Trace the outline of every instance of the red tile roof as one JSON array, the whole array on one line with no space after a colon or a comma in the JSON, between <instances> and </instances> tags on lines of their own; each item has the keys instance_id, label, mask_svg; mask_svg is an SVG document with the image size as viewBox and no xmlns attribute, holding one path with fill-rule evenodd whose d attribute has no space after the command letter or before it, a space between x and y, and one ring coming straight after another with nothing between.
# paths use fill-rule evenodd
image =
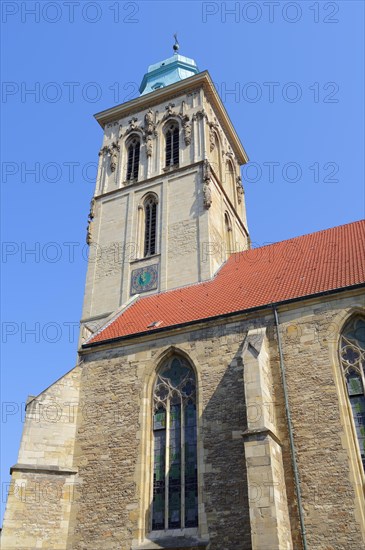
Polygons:
<instances>
[{"instance_id":1,"label":"red tile roof","mask_svg":"<svg viewBox=\"0 0 365 550\"><path fill-rule=\"evenodd\" d=\"M314 295L324 292L365 283L365 220L310 234L232 255L212 280L139 298L119 314L117 318L95 335L85 346L91 344L188 323L222 315L263 307L272 303L277 303ZM155 329L147 328L154 321L162 321Z\"/></svg>"}]
</instances>

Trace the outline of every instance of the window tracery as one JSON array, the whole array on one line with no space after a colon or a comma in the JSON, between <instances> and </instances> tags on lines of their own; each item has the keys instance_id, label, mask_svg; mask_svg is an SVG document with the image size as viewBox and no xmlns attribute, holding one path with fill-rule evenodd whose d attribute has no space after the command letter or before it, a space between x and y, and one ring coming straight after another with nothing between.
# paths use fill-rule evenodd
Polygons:
<instances>
[{"instance_id":1,"label":"window tracery","mask_svg":"<svg viewBox=\"0 0 365 550\"><path fill-rule=\"evenodd\" d=\"M365 471L365 318L361 317L355 317L345 326L340 339L340 357L342 368L346 383L347 391L351 406L363 466Z\"/></svg>"},{"instance_id":2,"label":"window tracery","mask_svg":"<svg viewBox=\"0 0 365 550\"><path fill-rule=\"evenodd\" d=\"M144 257L150 256L156 253L156 244L157 222L157 197L153 195L149 195L144 202Z\"/></svg>"},{"instance_id":3,"label":"window tracery","mask_svg":"<svg viewBox=\"0 0 365 550\"><path fill-rule=\"evenodd\" d=\"M140 155L140 140L137 136L128 143L127 148L127 172L126 177L127 181L134 181L138 180L138 176Z\"/></svg>"},{"instance_id":4,"label":"window tracery","mask_svg":"<svg viewBox=\"0 0 365 550\"><path fill-rule=\"evenodd\" d=\"M196 527L198 523L197 470L197 436L196 413L196 382L193 370L185 360L180 357L174 356L168 360L158 373L153 396L153 429L154 451L152 529L157 530Z\"/></svg>"},{"instance_id":5,"label":"window tracery","mask_svg":"<svg viewBox=\"0 0 365 550\"><path fill-rule=\"evenodd\" d=\"M165 135L165 141L166 139L165 148L165 164L166 168L179 164L179 127L176 122L172 122L167 128Z\"/></svg>"}]
</instances>

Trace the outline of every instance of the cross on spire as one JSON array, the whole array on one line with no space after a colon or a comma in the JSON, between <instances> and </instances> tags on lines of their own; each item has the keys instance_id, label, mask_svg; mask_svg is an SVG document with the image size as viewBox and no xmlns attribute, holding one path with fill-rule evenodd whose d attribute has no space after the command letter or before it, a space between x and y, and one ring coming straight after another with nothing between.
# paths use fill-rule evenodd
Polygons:
<instances>
[{"instance_id":1,"label":"cross on spire","mask_svg":"<svg viewBox=\"0 0 365 550\"><path fill-rule=\"evenodd\" d=\"M172 36L174 36L175 42L173 46L174 53L177 54L178 51L180 46L177 38L177 33L176 33Z\"/></svg>"}]
</instances>

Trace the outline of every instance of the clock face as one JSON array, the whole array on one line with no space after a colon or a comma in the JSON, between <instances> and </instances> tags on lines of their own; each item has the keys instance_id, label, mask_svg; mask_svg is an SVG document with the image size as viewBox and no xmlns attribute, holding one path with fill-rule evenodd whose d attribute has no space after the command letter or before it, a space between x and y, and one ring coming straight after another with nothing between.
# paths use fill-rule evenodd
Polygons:
<instances>
[{"instance_id":1,"label":"clock face","mask_svg":"<svg viewBox=\"0 0 365 550\"><path fill-rule=\"evenodd\" d=\"M131 295L138 293L149 291L157 288L158 284L158 264L149 266L133 270L131 276Z\"/></svg>"}]
</instances>

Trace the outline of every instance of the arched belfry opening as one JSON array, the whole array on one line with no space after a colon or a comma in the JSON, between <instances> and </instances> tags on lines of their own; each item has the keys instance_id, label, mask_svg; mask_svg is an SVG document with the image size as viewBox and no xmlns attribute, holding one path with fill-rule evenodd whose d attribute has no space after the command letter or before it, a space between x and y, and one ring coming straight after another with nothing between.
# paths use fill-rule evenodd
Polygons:
<instances>
[{"instance_id":1,"label":"arched belfry opening","mask_svg":"<svg viewBox=\"0 0 365 550\"><path fill-rule=\"evenodd\" d=\"M167 168L179 165L179 138L180 140L179 131L179 126L178 122L174 120L170 120L167 124L164 131L165 137L165 167Z\"/></svg>"},{"instance_id":2,"label":"arched belfry opening","mask_svg":"<svg viewBox=\"0 0 365 550\"><path fill-rule=\"evenodd\" d=\"M157 249L157 207L158 201L157 197L153 194L149 194L145 199L143 204L144 216L144 235L143 252L144 258L155 254Z\"/></svg>"}]
</instances>

